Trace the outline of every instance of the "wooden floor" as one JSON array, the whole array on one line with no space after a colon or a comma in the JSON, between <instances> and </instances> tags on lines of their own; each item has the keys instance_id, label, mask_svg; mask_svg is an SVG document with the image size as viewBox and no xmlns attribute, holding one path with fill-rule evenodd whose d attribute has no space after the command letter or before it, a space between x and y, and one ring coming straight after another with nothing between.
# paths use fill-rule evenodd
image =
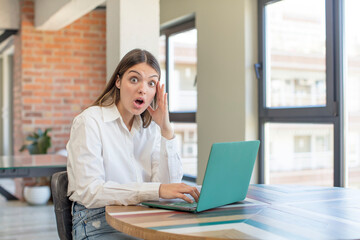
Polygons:
<instances>
[{"instance_id":1,"label":"wooden floor","mask_svg":"<svg viewBox=\"0 0 360 240\"><path fill-rule=\"evenodd\" d=\"M53 206L54 205L50 204L43 206L29 206L26 202L16 201L6 201L0 198L0 240L18 240L22 239L31 240L58 240L55 216Z\"/></svg>"}]
</instances>

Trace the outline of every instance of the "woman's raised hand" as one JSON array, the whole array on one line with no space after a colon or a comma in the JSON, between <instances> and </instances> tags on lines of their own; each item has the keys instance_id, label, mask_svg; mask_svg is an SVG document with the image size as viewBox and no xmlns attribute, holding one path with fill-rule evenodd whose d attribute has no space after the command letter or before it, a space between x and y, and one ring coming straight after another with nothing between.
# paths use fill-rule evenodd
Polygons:
<instances>
[{"instance_id":1,"label":"woman's raised hand","mask_svg":"<svg viewBox=\"0 0 360 240\"><path fill-rule=\"evenodd\" d=\"M156 85L157 90L157 94L156 98L157 104L157 109L153 109L150 105L147 109L152 117L156 124L158 124L161 129L161 132L162 136L168 139L172 139L174 135L174 132L169 120L168 106L167 99L167 93L165 93L165 85L163 84L162 83L160 87L160 82L157 82L157 87Z\"/></svg>"},{"instance_id":2,"label":"woman's raised hand","mask_svg":"<svg viewBox=\"0 0 360 240\"><path fill-rule=\"evenodd\" d=\"M159 190L159 196L160 198L169 199L179 198L184 200L190 203L194 202L187 196L184 194L189 194L194 198L196 202L198 202L199 196L200 194L197 188L195 187L190 186L183 183L174 183L170 184L161 184Z\"/></svg>"}]
</instances>

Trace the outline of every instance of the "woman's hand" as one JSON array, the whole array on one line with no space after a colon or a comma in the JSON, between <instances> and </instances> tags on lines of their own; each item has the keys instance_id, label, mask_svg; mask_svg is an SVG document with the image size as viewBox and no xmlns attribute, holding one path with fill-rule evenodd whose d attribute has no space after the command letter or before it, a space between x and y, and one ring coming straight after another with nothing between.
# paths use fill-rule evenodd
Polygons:
<instances>
[{"instance_id":1,"label":"woman's hand","mask_svg":"<svg viewBox=\"0 0 360 240\"><path fill-rule=\"evenodd\" d=\"M160 82L157 82L156 90L157 94L156 100L157 102L157 109L153 109L150 105L147 109L155 122L161 129L161 135L167 139L172 139L174 136L174 132L169 120L168 106L167 99L167 93L165 93L165 86L163 83L160 87Z\"/></svg>"},{"instance_id":2,"label":"woman's hand","mask_svg":"<svg viewBox=\"0 0 360 240\"><path fill-rule=\"evenodd\" d=\"M195 187L190 186L183 183L174 183L170 184L161 184L159 190L159 194L160 198L169 199L179 198L184 200L190 203L194 202L187 196L184 194L189 194L194 198L196 202L198 202L199 196L200 194L197 188Z\"/></svg>"}]
</instances>

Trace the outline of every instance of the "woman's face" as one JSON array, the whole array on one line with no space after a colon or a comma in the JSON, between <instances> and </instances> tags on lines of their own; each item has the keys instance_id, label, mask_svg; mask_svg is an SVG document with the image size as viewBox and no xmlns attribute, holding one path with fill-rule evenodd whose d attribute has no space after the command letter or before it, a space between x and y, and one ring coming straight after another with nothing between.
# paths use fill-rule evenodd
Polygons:
<instances>
[{"instance_id":1,"label":"woman's face","mask_svg":"<svg viewBox=\"0 0 360 240\"><path fill-rule=\"evenodd\" d=\"M124 74L121 80L117 78L116 85L120 90L120 101L118 105L119 110L123 118L126 117L126 118L131 117L135 115L139 115L145 111L151 103L156 93L156 86L159 79L159 74L152 67L145 63L139 63L128 69Z\"/></svg>"}]
</instances>

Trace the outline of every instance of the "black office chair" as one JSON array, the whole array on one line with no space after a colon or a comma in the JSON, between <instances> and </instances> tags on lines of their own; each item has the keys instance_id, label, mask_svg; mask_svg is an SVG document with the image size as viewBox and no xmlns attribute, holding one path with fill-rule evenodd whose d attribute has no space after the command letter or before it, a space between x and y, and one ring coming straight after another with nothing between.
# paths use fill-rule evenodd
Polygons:
<instances>
[{"instance_id":1,"label":"black office chair","mask_svg":"<svg viewBox=\"0 0 360 240\"><path fill-rule=\"evenodd\" d=\"M61 240L72 240L72 220L71 209L72 203L67 196L68 180L68 176L66 171L62 172L58 172L52 175L51 184L51 188L54 205L54 207L56 218L58 234Z\"/></svg>"}]
</instances>

